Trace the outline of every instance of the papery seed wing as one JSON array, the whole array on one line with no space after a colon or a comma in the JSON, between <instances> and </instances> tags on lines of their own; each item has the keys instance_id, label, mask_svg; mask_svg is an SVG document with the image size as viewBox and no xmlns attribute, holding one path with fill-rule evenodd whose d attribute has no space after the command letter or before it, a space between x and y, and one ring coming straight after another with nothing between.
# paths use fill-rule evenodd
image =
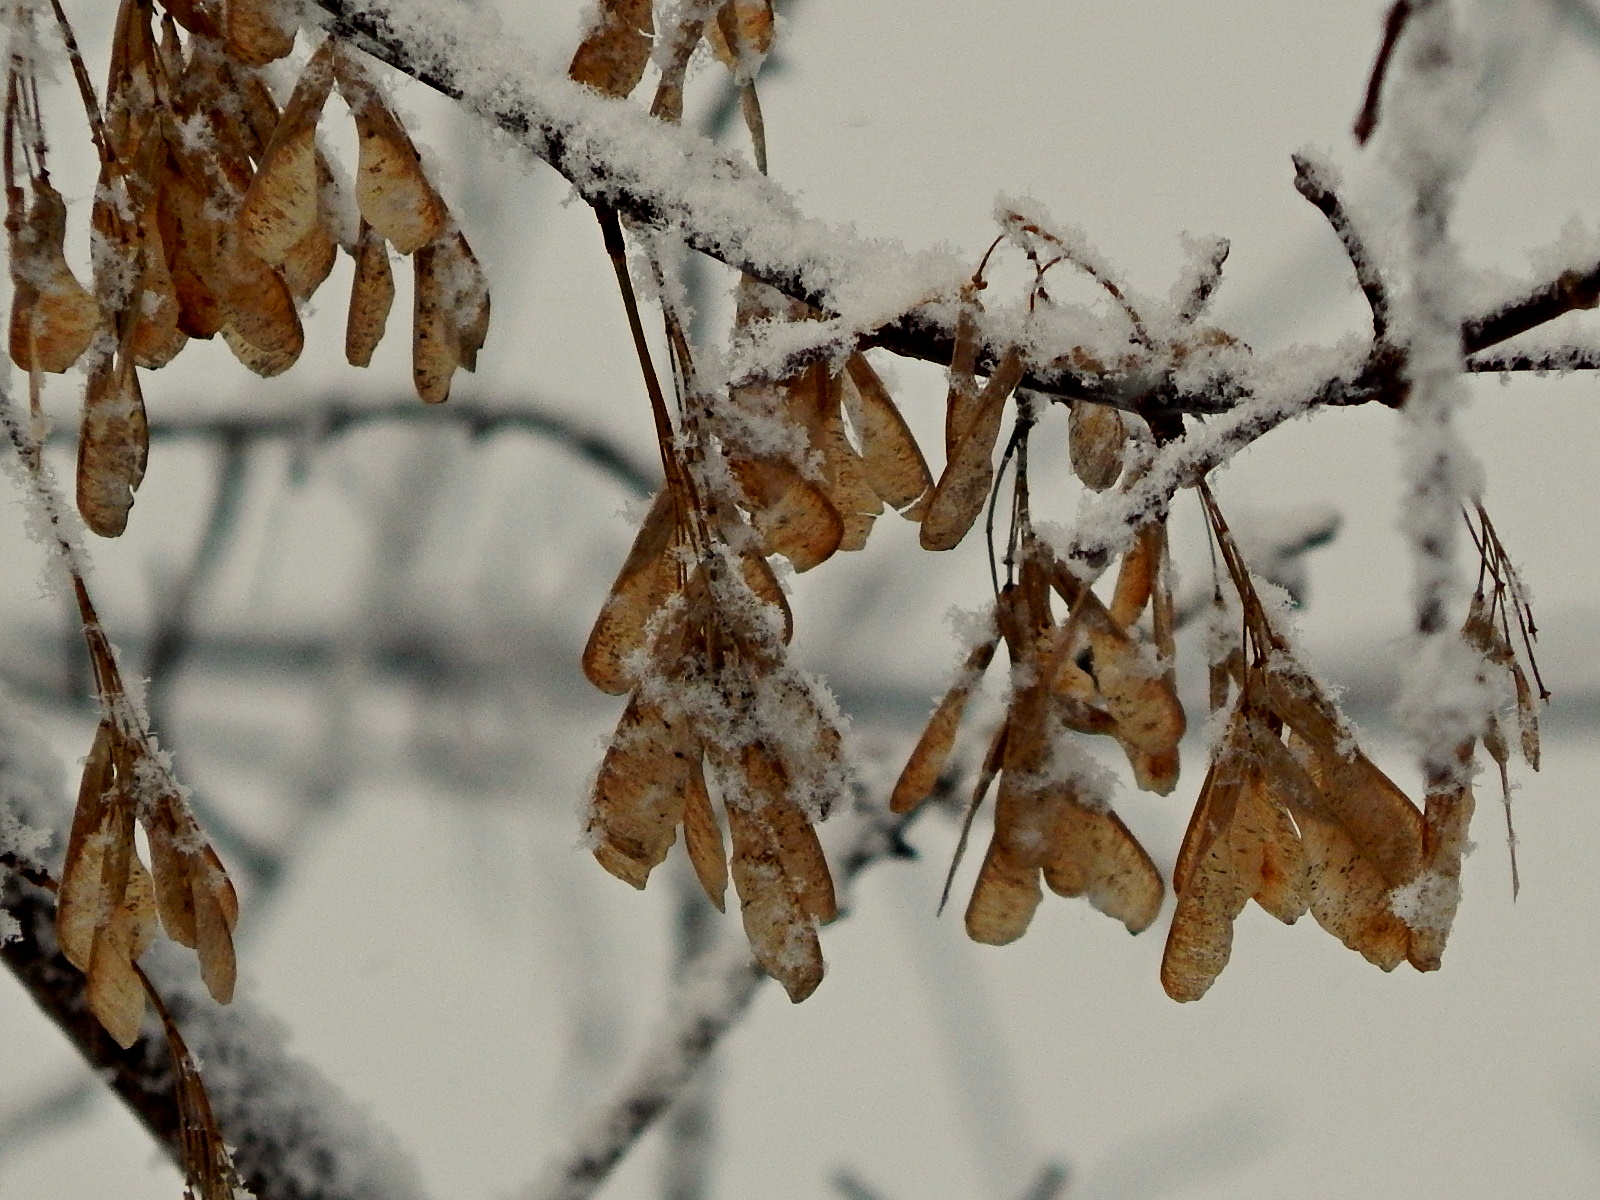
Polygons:
<instances>
[{"instance_id":1,"label":"papery seed wing","mask_svg":"<svg viewBox=\"0 0 1600 1200\"><path fill-rule=\"evenodd\" d=\"M135 370L128 359L120 354L104 359L91 374L85 392L83 416L79 436L76 478L77 505L89 529L104 537L118 537L125 528L134 493L143 477L148 453L148 425Z\"/></svg>"},{"instance_id":2,"label":"papery seed wing","mask_svg":"<svg viewBox=\"0 0 1600 1200\"><path fill-rule=\"evenodd\" d=\"M879 376L863 353L856 352L846 361L846 369L852 387L845 390L844 399L847 412L860 440L863 468L872 487L883 501L898 510L906 510L931 489L933 482L927 463L910 430Z\"/></svg>"},{"instance_id":3,"label":"papery seed wing","mask_svg":"<svg viewBox=\"0 0 1600 1200\"><path fill-rule=\"evenodd\" d=\"M225 45L232 56L249 65L260 66L286 56L292 51L295 34L295 24L282 0L223 0L221 23Z\"/></svg>"},{"instance_id":4,"label":"papery seed wing","mask_svg":"<svg viewBox=\"0 0 1600 1200\"><path fill-rule=\"evenodd\" d=\"M322 186L316 143L316 127L333 83L331 39L319 49L305 68L280 118L241 203L237 217L240 236L245 246L261 259L274 266L282 264L293 246L309 235L319 222Z\"/></svg>"},{"instance_id":5,"label":"papery seed wing","mask_svg":"<svg viewBox=\"0 0 1600 1200\"><path fill-rule=\"evenodd\" d=\"M57 939L64 956L81 970L88 970L95 929L101 915L102 866L107 845L117 836L119 819L112 810L115 776L111 759L112 728L103 721L98 727L85 763L57 897ZM131 818L127 824L127 836L132 837Z\"/></svg>"},{"instance_id":6,"label":"papery seed wing","mask_svg":"<svg viewBox=\"0 0 1600 1200\"><path fill-rule=\"evenodd\" d=\"M477 354L486 340L490 319L490 296L487 276L464 235L457 230L447 240L444 248L448 267L448 294L461 364L467 371L475 371Z\"/></svg>"},{"instance_id":7,"label":"papery seed wing","mask_svg":"<svg viewBox=\"0 0 1600 1200\"><path fill-rule=\"evenodd\" d=\"M202 980L213 1000L224 1005L232 1001L236 983L236 958L232 935L238 919L238 903L234 888L214 851L207 845L190 870L195 903L197 952Z\"/></svg>"},{"instance_id":8,"label":"papery seed wing","mask_svg":"<svg viewBox=\"0 0 1600 1200\"><path fill-rule=\"evenodd\" d=\"M1115 813L1089 808L1077 803L1067 803L1060 808L1052 838L1051 853L1042 866L1044 879L1053 891L1065 897L1086 897L1095 909L1122 922L1132 934L1148 929L1159 913L1165 891L1159 871L1143 847Z\"/></svg>"},{"instance_id":9,"label":"papery seed wing","mask_svg":"<svg viewBox=\"0 0 1600 1200\"><path fill-rule=\"evenodd\" d=\"M1007 731L993 833L964 918L968 936L983 944L1004 945L1023 936L1042 897L1040 869L1051 853L1051 840L1062 798L1027 782L1032 776L1025 764L1037 762L1043 737L1028 713L1019 713L1014 705L1006 726Z\"/></svg>"},{"instance_id":10,"label":"papery seed wing","mask_svg":"<svg viewBox=\"0 0 1600 1200\"><path fill-rule=\"evenodd\" d=\"M461 363L461 348L449 295L448 267L439 242L431 242L416 250L413 259L415 271L413 345L413 380L420 399L431 404L447 400L453 373Z\"/></svg>"},{"instance_id":11,"label":"papery seed wing","mask_svg":"<svg viewBox=\"0 0 1600 1200\"><path fill-rule=\"evenodd\" d=\"M358 141L358 166L356 180L356 201L361 215L402 254L410 255L444 232L448 211L426 175L412 141L373 84L347 54L335 58L336 82L356 122Z\"/></svg>"},{"instance_id":12,"label":"papery seed wing","mask_svg":"<svg viewBox=\"0 0 1600 1200\"><path fill-rule=\"evenodd\" d=\"M147 210L142 228L143 269L138 292L138 307L130 337L129 349L137 366L156 370L167 364L186 344L188 337L180 327L181 309L175 286L167 267L166 254L154 213Z\"/></svg>"},{"instance_id":13,"label":"papery seed wing","mask_svg":"<svg viewBox=\"0 0 1600 1200\"><path fill-rule=\"evenodd\" d=\"M625 694L638 682L627 664L631 656L645 646L647 623L681 586L680 566L672 550L677 540L678 522L676 502L670 490L665 489L655 497L586 643L582 658L583 671L592 684L605 693Z\"/></svg>"},{"instance_id":14,"label":"papery seed wing","mask_svg":"<svg viewBox=\"0 0 1600 1200\"><path fill-rule=\"evenodd\" d=\"M1069 422L1069 452L1074 473L1085 486L1095 491L1105 491L1114 485L1121 473L1127 432L1123 414L1112 406L1078 400L1071 403Z\"/></svg>"},{"instance_id":15,"label":"papery seed wing","mask_svg":"<svg viewBox=\"0 0 1600 1200\"><path fill-rule=\"evenodd\" d=\"M1116 723L1116 737L1126 745L1148 753L1160 754L1174 749L1182 738L1187 722L1173 683L1159 667L1151 662L1140 645L1111 626L1088 623L1088 633L1093 656L1093 673L1106 707Z\"/></svg>"},{"instance_id":16,"label":"papery seed wing","mask_svg":"<svg viewBox=\"0 0 1600 1200\"><path fill-rule=\"evenodd\" d=\"M762 538L768 553L783 554L798 573L819 565L839 549L844 530L842 517L819 486L804 478L790 463L769 459L746 459L733 462L734 473L750 505L751 521Z\"/></svg>"},{"instance_id":17,"label":"papery seed wing","mask_svg":"<svg viewBox=\"0 0 1600 1200\"><path fill-rule=\"evenodd\" d=\"M757 598L777 610L782 623L781 644L788 645L793 638L794 622L787 596L767 560L759 554L746 552L739 555L739 563L744 582Z\"/></svg>"},{"instance_id":18,"label":"papery seed wing","mask_svg":"<svg viewBox=\"0 0 1600 1200\"><path fill-rule=\"evenodd\" d=\"M1236 874L1231 850L1224 833L1214 838L1193 863L1184 886L1177 889L1177 900L1163 955L1160 973L1163 989L1173 999L1184 1003L1202 998L1231 957L1233 923L1249 897Z\"/></svg>"},{"instance_id":19,"label":"papery seed wing","mask_svg":"<svg viewBox=\"0 0 1600 1200\"><path fill-rule=\"evenodd\" d=\"M702 760L697 747L689 754L689 771L684 796L684 833L686 850L696 874L707 896L719 911L725 911L725 895L728 876L727 856L722 834L707 788Z\"/></svg>"},{"instance_id":20,"label":"papery seed wing","mask_svg":"<svg viewBox=\"0 0 1600 1200\"><path fill-rule=\"evenodd\" d=\"M208 217L206 195L173 163L169 163L158 192L158 221L166 265L180 309L179 328L191 338L209 339L219 332L226 320L226 310L213 282L220 272L217 260L220 223Z\"/></svg>"},{"instance_id":21,"label":"papery seed wing","mask_svg":"<svg viewBox=\"0 0 1600 1200\"><path fill-rule=\"evenodd\" d=\"M109 911L96 928L89 966L86 972L88 1005L91 1011L114 1040L126 1050L138 1038L145 1010L145 993L134 963L151 942L155 921L149 876L131 849L131 828L124 862L121 866L120 903L115 903L117 869L110 864L117 855L106 853L104 902Z\"/></svg>"},{"instance_id":22,"label":"papery seed wing","mask_svg":"<svg viewBox=\"0 0 1600 1200\"><path fill-rule=\"evenodd\" d=\"M1263 770L1252 770L1238 798L1230 838L1236 873L1248 897L1253 898L1260 906L1283 923L1292 924L1307 911L1310 903L1311 884L1306 853L1296 828L1286 809L1277 801Z\"/></svg>"},{"instance_id":23,"label":"papery seed wing","mask_svg":"<svg viewBox=\"0 0 1600 1200\"><path fill-rule=\"evenodd\" d=\"M1153 523L1140 529L1132 545L1123 557L1109 611L1112 619L1124 629L1132 628L1150 600L1159 570L1162 542L1162 526Z\"/></svg>"},{"instance_id":24,"label":"papery seed wing","mask_svg":"<svg viewBox=\"0 0 1600 1200\"><path fill-rule=\"evenodd\" d=\"M1410 940L1406 956L1416 970L1427 971L1438 970L1460 900L1460 875L1462 859L1469 848L1468 833L1476 802L1470 785L1462 785L1430 793L1425 800L1425 840L1424 867L1414 894L1413 911L1409 914Z\"/></svg>"},{"instance_id":25,"label":"papery seed wing","mask_svg":"<svg viewBox=\"0 0 1600 1200\"><path fill-rule=\"evenodd\" d=\"M395 286L385 239L363 219L354 252L355 270L346 328L345 349L347 360L353 366L366 367L383 335L395 295Z\"/></svg>"},{"instance_id":26,"label":"papery seed wing","mask_svg":"<svg viewBox=\"0 0 1600 1200\"><path fill-rule=\"evenodd\" d=\"M1393 782L1354 746L1353 739L1331 710L1331 705L1306 678L1274 664L1268 675L1268 698L1274 712L1302 738L1313 757L1309 767L1319 786L1325 808L1347 831L1359 853L1376 867L1391 886L1401 886L1415 877L1421 861L1423 827L1422 814Z\"/></svg>"},{"instance_id":27,"label":"papery seed wing","mask_svg":"<svg viewBox=\"0 0 1600 1200\"><path fill-rule=\"evenodd\" d=\"M1265 773L1294 818L1305 851L1310 887L1310 910L1320 926L1385 971L1391 970L1406 958L1412 933L1391 906L1392 885L1329 805L1330 795L1326 780L1318 776L1314 766L1322 761L1313 747L1296 736L1298 749L1293 753L1275 737L1258 737L1254 743ZM1314 765L1311 771L1302 765L1302 760Z\"/></svg>"},{"instance_id":28,"label":"papery seed wing","mask_svg":"<svg viewBox=\"0 0 1600 1200\"><path fill-rule=\"evenodd\" d=\"M101 321L100 310L92 295L79 283L67 263L63 252L67 213L64 201L50 183L38 178L33 183L34 195L22 234L12 239L11 275L23 304L14 303L10 333L10 353L19 369L61 373L73 366L87 349Z\"/></svg>"},{"instance_id":29,"label":"papery seed wing","mask_svg":"<svg viewBox=\"0 0 1600 1200\"><path fill-rule=\"evenodd\" d=\"M595 23L578 48L567 72L571 79L613 97L624 97L631 93L639 82L649 61L652 46L653 20L651 0L599 0Z\"/></svg>"},{"instance_id":30,"label":"papery seed wing","mask_svg":"<svg viewBox=\"0 0 1600 1200\"><path fill-rule=\"evenodd\" d=\"M956 679L935 708L895 786L890 801L891 812L902 813L913 811L931 794L949 759L965 709L992 659L997 646L997 639L993 637L973 648Z\"/></svg>"},{"instance_id":31,"label":"papery seed wing","mask_svg":"<svg viewBox=\"0 0 1600 1200\"><path fill-rule=\"evenodd\" d=\"M1242 711L1236 710L1215 749L1182 842L1173 873L1174 891L1181 893L1188 888L1191 875L1214 841L1223 835L1233 822L1239 796L1249 770L1250 738L1250 718Z\"/></svg>"},{"instance_id":32,"label":"papery seed wing","mask_svg":"<svg viewBox=\"0 0 1600 1200\"><path fill-rule=\"evenodd\" d=\"M256 255L244 247L231 229L224 229L218 242L219 262L225 282L221 289L226 317L222 331L228 345L241 362L260 377L271 377L283 372L296 362L304 347L304 335L294 299L282 277Z\"/></svg>"},{"instance_id":33,"label":"papery seed wing","mask_svg":"<svg viewBox=\"0 0 1600 1200\"><path fill-rule=\"evenodd\" d=\"M779 756L759 742L746 747L743 754L743 772L749 794L742 801L752 809L753 817L766 825L791 889L799 899L803 911L820 925L836 920L838 913L832 877L814 828L790 794L790 778Z\"/></svg>"},{"instance_id":34,"label":"papery seed wing","mask_svg":"<svg viewBox=\"0 0 1600 1200\"><path fill-rule=\"evenodd\" d=\"M945 453L948 462L971 425L978 408L979 391L975 377L979 345L976 315L979 310L975 290L969 286L962 290L954 335L954 343L948 379L945 431Z\"/></svg>"},{"instance_id":35,"label":"papery seed wing","mask_svg":"<svg viewBox=\"0 0 1600 1200\"><path fill-rule=\"evenodd\" d=\"M960 542L981 512L994 479L993 455L1003 419L1005 403L1021 379L1026 365L1019 350L1010 349L975 400L972 416L958 437L921 523L920 542L925 550L948 550Z\"/></svg>"},{"instance_id":36,"label":"papery seed wing","mask_svg":"<svg viewBox=\"0 0 1600 1200\"><path fill-rule=\"evenodd\" d=\"M638 888L644 888L651 870L664 859L676 838L677 827L683 817L686 790L690 775L689 758L698 751L690 739L688 720L680 713L670 713L635 696L625 710L602 762L594 789L587 831L594 840L594 856L607 871Z\"/></svg>"},{"instance_id":37,"label":"papery seed wing","mask_svg":"<svg viewBox=\"0 0 1600 1200\"><path fill-rule=\"evenodd\" d=\"M1520 738L1521 753L1530 768L1536 771L1540 769L1540 735L1536 703L1527 678L1520 665L1512 663L1511 670L1516 699L1516 709Z\"/></svg>"},{"instance_id":38,"label":"papery seed wing","mask_svg":"<svg viewBox=\"0 0 1600 1200\"><path fill-rule=\"evenodd\" d=\"M707 23L705 36L718 60L731 69L752 74L769 52L774 41L774 15L770 0L727 0L718 12L716 21Z\"/></svg>"},{"instance_id":39,"label":"papery seed wing","mask_svg":"<svg viewBox=\"0 0 1600 1200\"><path fill-rule=\"evenodd\" d=\"M814 991L822 979L824 968L816 927L788 879L773 829L757 812L749 812L736 803L726 805L732 844L731 876L740 899L743 925L757 963L784 987L792 1002L799 1003Z\"/></svg>"}]
</instances>

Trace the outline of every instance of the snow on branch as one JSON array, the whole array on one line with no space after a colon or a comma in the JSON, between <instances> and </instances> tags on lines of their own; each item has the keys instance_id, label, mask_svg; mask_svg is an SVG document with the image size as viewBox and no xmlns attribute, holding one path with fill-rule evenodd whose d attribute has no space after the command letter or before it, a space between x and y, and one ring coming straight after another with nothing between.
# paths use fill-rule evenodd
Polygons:
<instances>
[{"instance_id":1,"label":"snow on branch","mask_svg":"<svg viewBox=\"0 0 1600 1200\"><path fill-rule=\"evenodd\" d=\"M971 267L947 254L912 250L891 239L867 239L807 216L788 192L704 138L658 121L626 101L608 99L540 66L484 12L464 5L408 0L316 0L330 31L479 114L560 173L592 205L616 210L637 224L675 227L689 246L836 318L817 327L818 344L791 348L799 355L829 354L845 345L880 346L900 355L948 365L955 344L955 295ZM1068 332L1037 338L1022 386L1050 397L1093 400L1155 416L1174 413L1211 414L1230 410L1246 393L1227 373L1182 383L1169 366L1152 372L1086 371ZM1461 341L1470 354L1600 299L1600 262L1534 285L1525 297L1463 321ZM1314 404L1400 403L1408 384L1391 357L1374 353L1365 370L1326 377L1304 394ZM989 313L977 361L986 370L999 361L1009 343L996 332L1019 325L1018 314L997 306ZM1336 209L1338 198L1325 187L1313 202Z\"/></svg>"}]
</instances>

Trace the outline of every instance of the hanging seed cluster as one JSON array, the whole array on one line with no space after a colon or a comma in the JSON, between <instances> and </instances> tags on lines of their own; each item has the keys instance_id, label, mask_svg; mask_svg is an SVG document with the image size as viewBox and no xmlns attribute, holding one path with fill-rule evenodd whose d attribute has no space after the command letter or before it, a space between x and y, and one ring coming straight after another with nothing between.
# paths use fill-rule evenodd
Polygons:
<instances>
[{"instance_id":1,"label":"hanging seed cluster","mask_svg":"<svg viewBox=\"0 0 1600 1200\"><path fill-rule=\"evenodd\" d=\"M268 0L122 1L102 106L77 63L100 159L100 178L92 213L93 279L85 288L64 259L67 210L49 180L31 63L13 55L9 72L5 156L13 301L9 349L16 366L33 374L82 366L88 378L79 439L76 501L89 528L106 537L122 533L148 458L148 433L138 372L166 366L191 339L221 337L243 365L266 378L293 366L305 346L299 311L326 280L341 249L356 261L345 342L348 361L365 367L384 333L395 292L389 250L411 258L414 270L413 373L418 394L429 403L446 399L456 369L473 369L490 321L486 275L426 172L406 130L358 58L330 39L314 51L281 108L263 70L291 53L296 38L283 8ZM355 123L358 151L353 190L344 188L316 136L326 103L336 88Z\"/></svg>"}]
</instances>

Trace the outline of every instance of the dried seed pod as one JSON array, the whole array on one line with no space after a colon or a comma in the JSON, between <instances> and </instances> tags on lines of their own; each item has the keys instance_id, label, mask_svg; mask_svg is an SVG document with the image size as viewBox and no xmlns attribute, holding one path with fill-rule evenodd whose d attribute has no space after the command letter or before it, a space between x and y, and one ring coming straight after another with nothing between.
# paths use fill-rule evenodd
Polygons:
<instances>
[{"instance_id":1,"label":"dried seed pod","mask_svg":"<svg viewBox=\"0 0 1600 1200\"><path fill-rule=\"evenodd\" d=\"M727 857L721 829L714 811L706 784L700 751L697 745L689 754L688 777L684 792L684 811L683 820L686 851L697 876L707 896L719 911L725 911L725 895L728 876Z\"/></svg>"},{"instance_id":2,"label":"dried seed pod","mask_svg":"<svg viewBox=\"0 0 1600 1200\"><path fill-rule=\"evenodd\" d=\"M286 9L283 0L223 0L221 18L222 35L228 52L241 62L253 66L260 66L288 55L294 46L295 24Z\"/></svg>"},{"instance_id":3,"label":"dried seed pod","mask_svg":"<svg viewBox=\"0 0 1600 1200\"><path fill-rule=\"evenodd\" d=\"M863 354L857 351L846 361L846 370L851 386L844 391L845 409L860 441L863 468L872 487L884 502L899 510L908 510L932 488L931 474L924 457L903 417L876 372Z\"/></svg>"},{"instance_id":4,"label":"dried seed pod","mask_svg":"<svg viewBox=\"0 0 1600 1200\"><path fill-rule=\"evenodd\" d=\"M144 994L134 963L153 939L156 917L151 880L134 850L134 803L118 789L115 731L102 721L87 757L57 899L57 936L64 956L86 974L89 1008L107 1031L125 1049L137 1039L144 1011Z\"/></svg>"},{"instance_id":5,"label":"dried seed pod","mask_svg":"<svg viewBox=\"0 0 1600 1200\"><path fill-rule=\"evenodd\" d=\"M775 23L771 0L726 0L718 12L716 21L707 23L705 33L706 39L718 60L742 77L752 76L770 51L774 41Z\"/></svg>"},{"instance_id":6,"label":"dried seed pod","mask_svg":"<svg viewBox=\"0 0 1600 1200\"><path fill-rule=\"evenodd\" d=\"M736 796L729 796L726 808L732 844L731 876L740 899L743 924L754 956L763 969L782 984L792 1001L798 1003L811 994L820 983L824 969L814 911L822 897L813 895L808 903L789 870L793 849L787 851L764 806L748 808L741 801L748 789L738 786L740 771L728 771L724 763L723 778L732 782Z\"/></svg>"},{"instance_id":7,"label":"dried seed pod","mask_svg":"<svg viewBox=\"0 0 1600 1200\"><path fill-rule=\"evenodd\" d=\"M628 96L638 84L649 61L652 47L653 17L651 0L599 0L595 23L579 46L569 67L568 74L571 79L614 97Z\"/></svg>"},{"instance_id":8,"label":"dried seed pod","mask_svg":"<svg viewBox=\"0 0 1600 1200\"><path fill-rule=\"evenodd\" d=\"M296 362L304 347L304 335L294 299L281 275L241 244L232 227L221 230L217 246L217 262L220 272L218 289L226 317L221 331L234 356L256 374L266 378L282 373Z\"/></svg>"},{"instance_id":9,"label":"dried seed pod","mask_svg":"<svg viewBox=\"0 0 1600 1200\"><path fill-rule=\"evenodd\" d=\"M734 459L732 469L749 505L751 521L762 539L767 553L783 554L798 573L819 565L839 549L844 533L843 519L820 486L803 477L793 465L780 459Z\"/></svg>"},{"instance_id":10,"label":"dried seed pod","mask_svg":"<svg viewBox=\"0 0 1600 1200\"><path fill-rule=\"evenodd\" d=\"M678 539L679 521L677 504L671 489L665 489L655 497L588 638L581 660L585 675L597 689L612 694L626 694L638 681L629 664L632 657L646 646L648 623L683 586L682 567L673 551Z\"/></svg>"},{"instance_id":11,"label":"dried seed pod","mask_svg":"<svg viewBox=\"0 0 1600 1200\"><path fill-rule=\"evenodd\" d=\"M129 357L119 354L105 357L92 372L87 383L79 438L76 477L77 506L89 529L103 537L115 537L124 532L134 493L142 480L148 457L148 425L136 373Z\"/></svg>"},{"instance_id":12,"label":"dried seed pod","mask_svg":"<svg viewBox=\"0 0 1600 1200\"><path fill-rule=\"evenodd\" d=\"M413 257L415 271L413 349L413 379L419 395L425 402L438 403L447 399L453 374L458 367L475 368L476 354L486 335L489 317L489 300L486 278L464 237L457 232L444 235L417 250Z\"/></svg>"},{"instance_id":13,"label":"dried seed pod","mask_svg":"<svg viewBox=\"0 0 1600 1200\"><path fill-rule=\"evenodd\" d=\"M383 335L395 295L395 286L386 243L382 236L363 218L353 255L356 262L346 329L345 350L347 360L352 366L367 367Z\"/></svg>"},{"instance_id":14,"label":"dried seed pod","mask_svg":"<svg viewBox=\"0 0 1600 1200\"><path fill-rule=\"evenodd\" d=\"M14 290L9 335L11 359L21 370L63 373L75 364L87 349L101 323L100 309L93 296L79 283L65 260L64 249L67 213L64 199L41 175L33 180L33 198L22 226L10 238L10 269Z\"/></svg>"},{"instance_id":15,"label":"dried seed pod","mask_svg":"<svg viewBox=\"0 0 1600 1200\"><path fill-rule=\"evenodd\" d=\"M143 269L138 290L138 308L130 335L130 350L136 365L148 369L157 369L169 362L186 344L188 337L180 327L181 309L175 286L167 266L166 255L154 213L147 210L142 226Z\"/></svg>"},{"instance_id":16,"label":"dried seed pod","mask_svg":"<svg viewBox=\"0 0 1600 1200\"><path fill-rule=\"evenodd\" d=\"M1105 491L1114 485L1121 474L1127 431L1123 414L1112 406L1077 400L1071 402L1069 421L1069 453L1074 472L1085 486L1095 491Z\"/></svg>"},{"instance_id":17,"label":"dried seed pod","mask_svg":"<svg viewBox=\"0 0 1600 1200\"><path fill-rule=\"evenodd\" d=\"M998 636L993 636L971 649L959 674L933 712L894 788L889 805L894 813L912 812L931 794L949 758L960 722L970 699L992 659L998 643Z\"/></svg>"},{"instance_id":18,"label":"dried seed pod","mask_svg":"<svg viewBox=\"0 0 1600 1200\"><path fill-rule=\"evenodd\" d=\"M267 264L282 265L293 247L314 231L321 217L324 165L320 163L316 142L317 123L333 84L333 45L329 38L308 63L280 117L241 202L237 217L239 236L245 246Z\"/></svg>"},{"instance_id":19,"label":"dried seed pod","mask_svg":"<svg viewBox=\"0 0 1600 1200\"><path fill-rule=\"evenodd\" d=\"M358 139L358 165L356 177L356 201L361 215L401 253L409 256L444 232L448 218L446 207L428 179L411 138L370 79L346 52L336 52L334 62L336 83L355 120Z\"/></svg>"},{"instance_id":20,"label":"dried seed pod","mask_svg":"<svg viewBox=\"0 0 1600 1200\"><path fill-rule=\"evenodd\" d=\"M976 399L969 419L956 437L955 444L921 522L920 543L925 550L947 550L959 544L982 510L994 480L993 455L1002 422L1005 403L1023 376L1025 363L1020 350L1014 347L1008 350Z\"/></svg>"},{"instance_id":21,"label":"dried seed pod","mask_svg":"<svg viewBox=\"0 0 1600 1200\"><path fill-rule=\"evenodd\" d=\"M1130 933L1139 933L1151 925L1159 913L1164 893L1161 876L1150 856L1115 813L1070 802L1059 810L1048 859L1043 862L1043 879L1059 896L1087 898L1096 910L1123 922Z\"/></svg>"},{"instance_id":22,"label":"dried seed pod","mask_svg":"<svg viewBox=\"0 0 1600 1200\"><path fill-rule=\"evenodd\" d=\"M232 937L239 911L236 893L213 849L208 845L195 818L175 791L161 791L144 823L150 848L157 904L163 926L175 942L197 950L202 979L212 997L219 1003L230 1003L236 982L236 960Z\"/></svg>"},{"instance_id":23,"label":"dried seed pod","mask_svg":"<svg viewBox=\"0 0 1600 1200\"><path fill-rule=\"evenodd\" d=\"M637 888L644 888L651 870L664 860L676 837L677 827L683 819L686 791L690 781L690 759L699 757L686 716L644 701L636 694L629 702L604 757L594 787L588 824L596 859L610 873Z\"/></svg>"}]
</instances>

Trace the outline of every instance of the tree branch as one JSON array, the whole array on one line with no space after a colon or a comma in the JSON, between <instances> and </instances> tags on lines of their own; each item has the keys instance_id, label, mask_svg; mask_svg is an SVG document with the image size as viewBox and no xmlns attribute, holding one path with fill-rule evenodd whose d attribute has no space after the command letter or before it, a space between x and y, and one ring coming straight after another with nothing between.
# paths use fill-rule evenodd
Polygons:
<instances>
[{"instance_id":1,"label":"tree branch","mask_svg":"<svg viewBox=\"0 0 1600 1200\"><path fill-rule=\"evenodd\" d=\"M347 1105L319 1073L283 1052L283 1030L241 1002L222 1010L198 989L185 966L172 963L157 948L146 956L144 964L203 1068L213 1110L232 1150L239 1173L258 1200L424 1200L415 1170L370 1120ZM22 937L0 946L0 957L45 1014L172 1159L178 1161L180 1132L172 1069L165 1037L152 1027L127 1051L118 1047L88 1010L83 974L61 957L55 939L55 904L48 892L8 875L0 885L0 904L20 921Z\"/></svg>"},{"instance_id":2,"label":"tree branch","mask_svg":"<svg viewBox=\"0 0 1600 1200\"><path fill-rule=\"evenodd\" d=\"M540 1181L524 1195L526 1200L588 1200L630 1149L685 1089L727 1033L737 1024L768 977L755 965L744 937L731 937L709 949L687 968L669 1003L667 1020L658 1028L610 1097L582 1119L567 1151L549 1165ZM836 861L837 873L846 889L865 868L884 859L912 855L901 836L916 814L899 817L876 811L862 813L862 823Z\"/></svg>"},{"instance_id":3,"label":"tree branch","mask_svg":"<svg viewBox=\"0 0 1600 1200\"><path fill-rule=\"evenodd\" d=\"M421 0L316 0L331 32L482 116L561 174L588 203L613 208L634 223L674 228L689 246L840 320L833 342L811 349L812 356L831 351L841 338L939 364L949 363L954 343L952 298L971 267L948 254L911 251L890 239L864 239L805 216L788 192L704 138L654 120L633 104L610 99L529 65L531 58L476 8ZM1115 405L1154 419L1228 412L1248 397L1248 388L1227 373L1176 383L1174 364L1155 354L1142 370L1125 362L1085 371L1079 346L1047 342L1029 346L1032 364L1022 386L1056 399L1082 399ZM1526 299L1463 322L1463 342L1471 353L1600 298L1599 264L1535 288ZM1311 387L1306 396L1315 404L1399 403L1405 390L1395 363L1379 356L1354 378L1330 377ZM999 360L1008 343L992 331L1018 327L1020 310L996 307L989 314L979 365L985 370Z\"/></svg>"}]
</instances>

